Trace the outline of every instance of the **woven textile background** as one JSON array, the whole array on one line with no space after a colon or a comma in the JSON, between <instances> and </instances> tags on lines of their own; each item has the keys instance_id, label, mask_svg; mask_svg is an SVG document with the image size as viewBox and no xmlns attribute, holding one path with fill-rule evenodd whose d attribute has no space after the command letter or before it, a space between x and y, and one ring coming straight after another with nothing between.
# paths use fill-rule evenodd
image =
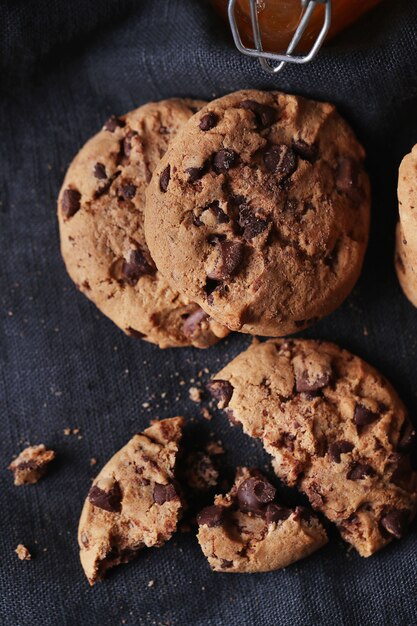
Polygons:
<instances>
[{"instance_id":1,"label":"woven textile background","mask_svg":"<svg viewBox=\"0 0 417 626\"><path fill-rule=\"evenodd\" d=\"M366 147L373 188L373 218L370 244L362 276L352 295L339 310L302 335L332 340L370 361L390 378L416 419L417 313L401 293L393 268L397 168L402 157L417 140L417 4L411 0L387 1L324 50L318 61L305 68L289 68L274 80L261 72L257 62L242 58L235 50L226 29L203 0L16 0L0 4L0 318L0 462L0 623L19 626L66 625L169 624L173 626L320 625L417 625L417 551L416 524L407 538L364 560L332 533L331 543L317 554L283 571L260 575L212 574L192 533L178 533L164 548L145 551L135 562L115 570L105 582L90 589L79 564L76 531L80 510L93 475L115 451L153 418L182 414L195 418L190 430L216 433L225 446L228 465L268 463L260 446L235 429L218 412L210 423L201 418L199 407L187 398L191 381L203 367L213 373L250 343L250 337L235 335L207 352L190 349L162 351L151 345L126 337L73 287L60 258L55 202L65 169L78 148L112 113L121 114L150 100L176 96L211 98L243 87L276 88L336 102ZM26 441L48 444L59 454L48 476L36 486L15 488L6 466ZM32 562L20 562L13 550L22 541L34 554ZM80 435L63 435L66 428L80 428ZM89 467L92 456L99 460L96 468Z\"/></svg>"}]
</instances>

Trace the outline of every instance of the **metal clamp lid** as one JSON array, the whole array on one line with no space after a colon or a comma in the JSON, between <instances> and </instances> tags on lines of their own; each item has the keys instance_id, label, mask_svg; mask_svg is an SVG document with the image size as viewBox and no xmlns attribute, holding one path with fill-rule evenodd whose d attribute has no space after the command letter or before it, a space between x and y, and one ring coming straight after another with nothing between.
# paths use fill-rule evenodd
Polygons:
<instances>
[{"instance_id":1,"label":"metal clamp lid","mask_svg":"<svg viewBox=\"0 0 417 626\"><path fill-rule=\"evenodd\" d=\"M303 64L309 62L315 58L322 45L331 25L332 5L332 0L301 0L301 5L303 12L298 25L285 54L267 52L263 50L261 35L257 10L257 0L249 0L250 8L250 14L255 48L248 48L243 45L239 32L235 16L235 10L236 0L229 0L228 9L228 16L235 44L239 51L244 54L258 59L263 69L272 74L280 72L287 63ZM321 29L312 47L308 53L304 55L296 55L294 52L302 37L318 4L325 5L325 10L323 24ZM275 67L271 61L279 63Z\"/></svg>"}]
</instances>

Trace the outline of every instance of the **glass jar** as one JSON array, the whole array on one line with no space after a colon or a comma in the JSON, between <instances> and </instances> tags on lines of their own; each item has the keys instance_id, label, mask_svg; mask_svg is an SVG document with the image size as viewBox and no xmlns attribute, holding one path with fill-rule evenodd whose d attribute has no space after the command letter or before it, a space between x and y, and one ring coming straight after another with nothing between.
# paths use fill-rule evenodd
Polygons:
<instances>
[{"instance_id":1,"label":"glass jar","mask_svg":"<svg viewBox=\"0 0 417 626\"><path fill-rule=\"evenodd\" d=\"M302 14L301 0L257 0L257 9L262 38L263 48L269 52L281 52L285 51L296 29ZM332 0L332 24L327 39L332 37L356 20L369 10L378 4L382 0ZM247 46L253 46L253 41L249 2L248 0L237 0L235 15L242 41ZM309 50L316 39L323 23L324 6L318 5L312 16L309 24L299 45L296 50L304 52ZM227 20L227 12L228 0L211 0Z\"/></svg>"}]
</instances>

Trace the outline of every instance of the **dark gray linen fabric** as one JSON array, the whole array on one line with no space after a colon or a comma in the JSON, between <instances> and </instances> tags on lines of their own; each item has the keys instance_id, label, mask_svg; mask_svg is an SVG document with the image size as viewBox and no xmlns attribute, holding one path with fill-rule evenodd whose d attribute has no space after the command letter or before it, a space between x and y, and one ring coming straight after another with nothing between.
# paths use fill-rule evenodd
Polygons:
<instances>
[{"instance_id":1,"label":"dark gray linen fabric","mask_svg":"<svg viewBox=\"0 0 417 626\"><path fill-rule=\"evenodd\" d=\"M324 50L317 62L303 69L290 67L276 79L262 73L257 63L238 55L225 28L205 2L188 0L37 0L17 0L0 5L0 180L0 410L2 429L0 441L0 622L11 626L152 624L177 626L248 625L417 625L416 524L406 538L368 559L362 559L331 530L331 543L315 555L281 572L250 576L211 573L192 533L176 535L164 548L145 551L135 562L115 570L105 583L90 589L79 565L76 532L81 507L94 472L151 418L183 414L197 421L190 423L190 436L213 431L227 449L226 464L269 464L261 446L230 426L219 412L210 423L201 418L199 407L188 399L188 389L202 368L214 372L251 343L249 336L235 335L207 352L190 349L161 351L156 347L126 337L76 290L66 274L60 255L55 209L56 197L66 168L78 148L112 113L121 114L150 100L179 96L210 98L244 87L275 88L336 102L366 147L373 188L373 218L370 244L361 280L341 308L301 336L332 340L367 359L389 377L407 403L413 419L416 411L417 313L402 294L395 277L393 261L397 168L402 157L417 140L417 4L409 0L387 1ZM15 488L6 466L26 442L45 442L59 454L48 476L36 486ZM13 550L22 541L34 554L32 562L19 562ZM80 436L62 434L65 427L80 428ZM99 460L96 468L89 467L92 456Z\"/></svg>"}]
</instances>

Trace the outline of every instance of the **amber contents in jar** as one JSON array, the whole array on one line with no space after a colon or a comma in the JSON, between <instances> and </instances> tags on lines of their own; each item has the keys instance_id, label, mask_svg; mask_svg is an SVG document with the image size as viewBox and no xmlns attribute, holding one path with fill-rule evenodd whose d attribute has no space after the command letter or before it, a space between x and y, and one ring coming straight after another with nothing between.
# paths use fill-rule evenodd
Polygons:
<instances>
[{"instance_id":1,"label":"amber contents in jar","mask_svg":"<svg viewBox=\"0 0 417 626\"><path fill-rule=\"evenodd\" d=\"M285 51L296 29L302 14L301 0L257 0L258 10L258 18L260 26L264 51L281 52ZM382 0L332 0L332 24L327 39L332 37L359 18L370 9L377 5ZM249 0L237 0L236 4L235 13L240 35L245 46L253 47L253 40ZM296 51L309 51L323 25L324 11L324 5L318 5L313 14L303 37ZM212 0L214 4L227 19L227 12L228 0Z\"/></svg>"}]
</instances>

